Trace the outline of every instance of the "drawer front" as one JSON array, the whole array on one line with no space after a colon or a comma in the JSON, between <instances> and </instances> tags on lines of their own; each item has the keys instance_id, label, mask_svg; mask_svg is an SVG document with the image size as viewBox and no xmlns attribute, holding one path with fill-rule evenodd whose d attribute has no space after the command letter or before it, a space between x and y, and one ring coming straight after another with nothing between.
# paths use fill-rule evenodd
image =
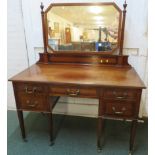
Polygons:
<instances>
[{"instance_id":1,"label":"drawer front","mask_svg":"<svg viewBox=\"0 0 155 155\"><path fill-rule=\"evenodd\" d=\"M18 93L19 106L18 104L19 109L33 111L49 111L50 108L49 107L47 103L47 99L45 95L28 95L26 94L25 96L25 93Z\"/></svg>"},{"instance_id":2,"label":"drawer front","mask_svg":"<svg viewBox=\"0 0 155 155\"><path fill-rule=\"evenodd\" d=\"M35 84L23 83L19 83L21 84L17 84L16 87L17 92L22 92L26 94L42 94L46 92L46 87L42 84Z\"/></svg>"},{"instance_id":3,"label":"drawer front","mask_svg":"<svg viewBox=\"0 0 155 155\"><path fill-rule=\"evenodd\" d=\"M100 58L98 59L99 63L103 64L107 64L112 65L116 64L117 62L116 58Z\"/></svg>"},{"instance_id":4,"label":"drawer front","mask_svg":"<svg viewBox=\"0 0 155 155\"><path fill-rule=\"evenodd\" d=\"M137 94L136 90L121 89L107 89L109 90L105 90L104 94L104 98L107 99L124 100L136 100L137 98Z\"/></svg>"},{"instance_id":5,"label":"drawer front","mask_svg":"<svg viewBox=\"0 0 155 155\"><path fill-rule=\"evenodd\" d=\"M134 116L134 102L130 102L116 101L118 102L114 101L107 101L103 104L105 104L104 109L104 114L106 115L113 116L117 117L118 115L118 117L123 116L131 117Z\"/></svg>"},{"instance_id":6,"label":"drawer front","mask_svg":"<svg viewBox=\"0 0 155 155\"><path fill-rule=\"evenodd\" d=\"M50 90L51 95L60 96L60 95L74 97L87 97L96 98L97 96L97 90L94 88L84 88L68 87L52 86L51 85Z\"/></svg>"}]
</instances>

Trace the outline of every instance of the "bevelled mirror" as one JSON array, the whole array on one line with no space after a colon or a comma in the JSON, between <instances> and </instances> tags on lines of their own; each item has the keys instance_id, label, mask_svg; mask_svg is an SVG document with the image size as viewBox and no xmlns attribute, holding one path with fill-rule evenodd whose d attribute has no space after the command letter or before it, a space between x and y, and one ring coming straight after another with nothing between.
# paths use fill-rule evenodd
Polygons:
<instances>
[{"instance_id":1,"label":"bevelled mirror","mask_svg":"<svg viewBox=\"0 0 155 155\"><path fill-rule=\"evenodd\" d=\"M46 32L48 51L51 52L93 52L112 53L118 49L120 42L121 24L122 12L119 8L115 3L99 3L101 4L92 3L76 4L51 4L45 12L46 22Z\"/></svg>"}]
</instances>

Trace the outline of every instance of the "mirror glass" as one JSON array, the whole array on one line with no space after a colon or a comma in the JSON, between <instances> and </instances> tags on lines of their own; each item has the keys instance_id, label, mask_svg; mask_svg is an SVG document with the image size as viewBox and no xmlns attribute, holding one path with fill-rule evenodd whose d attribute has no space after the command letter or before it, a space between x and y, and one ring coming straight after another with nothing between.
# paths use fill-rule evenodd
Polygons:
<instances>
[{"instance_id":1,"label":"mirror glass","mask_svg":"<svg viewBox=\"0 0 155 155\"><path fill-rule=\"evenodd\" d=\"M53 51L57 52L61 51L70 52L68 51L77 52L110 52L116 50L118 47L120 35L120 26L121 12L116 6L111 4L112 5L86 5L82 6L82 5L78 6L72 5L68 6L66 5L62 6L58 5L53 5L48 9L47 14L47 19L48 41L48 48Z\"/></svg>"}]
</instances>

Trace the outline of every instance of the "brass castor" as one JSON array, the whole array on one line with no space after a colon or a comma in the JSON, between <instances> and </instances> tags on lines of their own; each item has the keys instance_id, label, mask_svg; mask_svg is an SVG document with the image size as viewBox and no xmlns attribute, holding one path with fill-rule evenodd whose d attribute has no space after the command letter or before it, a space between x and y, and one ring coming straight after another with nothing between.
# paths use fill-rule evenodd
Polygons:
<instances>
[{"instance_id":1,"label":"brass castor","mask_svg":"<svg viewBox=\"0 0 155 155\"><path fill-rule=\"evenodd\" d=\"M129 155L132 155L134 153L131 151L129 151Z\"/></svg>"},{"instance_id":2,"label":"brass castor","mask_svg":"<svg viewBox=\"0 0 155 155\"><path fill-rule=\"evenodd\" d=\"M97 150L98 153L101 153L102 152L102 148L100 147L98 147Z\"/></svg>"}]
</instances>

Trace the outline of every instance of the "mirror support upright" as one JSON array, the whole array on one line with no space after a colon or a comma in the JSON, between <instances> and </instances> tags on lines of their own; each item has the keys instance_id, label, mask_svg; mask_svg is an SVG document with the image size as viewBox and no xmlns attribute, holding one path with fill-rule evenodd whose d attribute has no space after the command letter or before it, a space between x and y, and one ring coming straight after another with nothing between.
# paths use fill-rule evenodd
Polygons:
<instances>
[{"instance_id":1,"label":"mirror support upright","mask_svg":"<svg viewBox=\"0 0 155 155\"><path fill-rule=\"evenodd\" d=\"M71 63L74 64L82 64L80 63L89 64L95 64L99 66L106 66L110 65L131 67L128 62L128 55L123 55L124 34L126 15L126 9L127 5L126 0L123 6L124 7L123 14L123 18L121 21L122 15L120 17L119 36L119 43L118 47L120 51L119 52L117 55L110 54L99 52L77 52L77 53L73 51L66 53L68 52L55 52L53 51L49 53L48 50L49 46L48 45L48 40L47 13L51 7L56 6L62 6L65 4L50 4L50 5L44 12L44 7L42 3L41 4L40 9L41 7L42 26L43 33L44 53L39 53L39 59L37 63L40 64L62 63L67 64ZM92 5L92 3L77 3L76 5L72 3L70 3L66 6L85 6ZM114 5L122 13L121 9L119 9L116 5L112 3L108 3L108 5ZM102 3L101 5L107 5L107 4Z\"/></svg>"},{"instance_id":2,"label":"mirror support upright","mask_svg":"<svg viewBox=\"0 0 155 155\"><path fill-rule=\"evenodd\" d=\"M119 55L123 55L123 51L124 39L125 23L126 17L126 9L127 5L126 0L125 1L125 2L123 6L124 7L123 14L122 28L121 32L121 36L120 49Z\"/></svg>"},{"instance_id":3,"label":"mirror support upright","mask_svg":"<svg viewBox=\"0 0 155 155\"><path fill-rule=\"evenodd\" d=\"M48 63L48 56L47 47L46 34L45 21L45 17L44 10L43 12L44 6L42 2L40 6L41 10L42 24L43 37L44 49L44 55L43 60L44 58L44 63Z\"/></svg>"}]
</instances>

